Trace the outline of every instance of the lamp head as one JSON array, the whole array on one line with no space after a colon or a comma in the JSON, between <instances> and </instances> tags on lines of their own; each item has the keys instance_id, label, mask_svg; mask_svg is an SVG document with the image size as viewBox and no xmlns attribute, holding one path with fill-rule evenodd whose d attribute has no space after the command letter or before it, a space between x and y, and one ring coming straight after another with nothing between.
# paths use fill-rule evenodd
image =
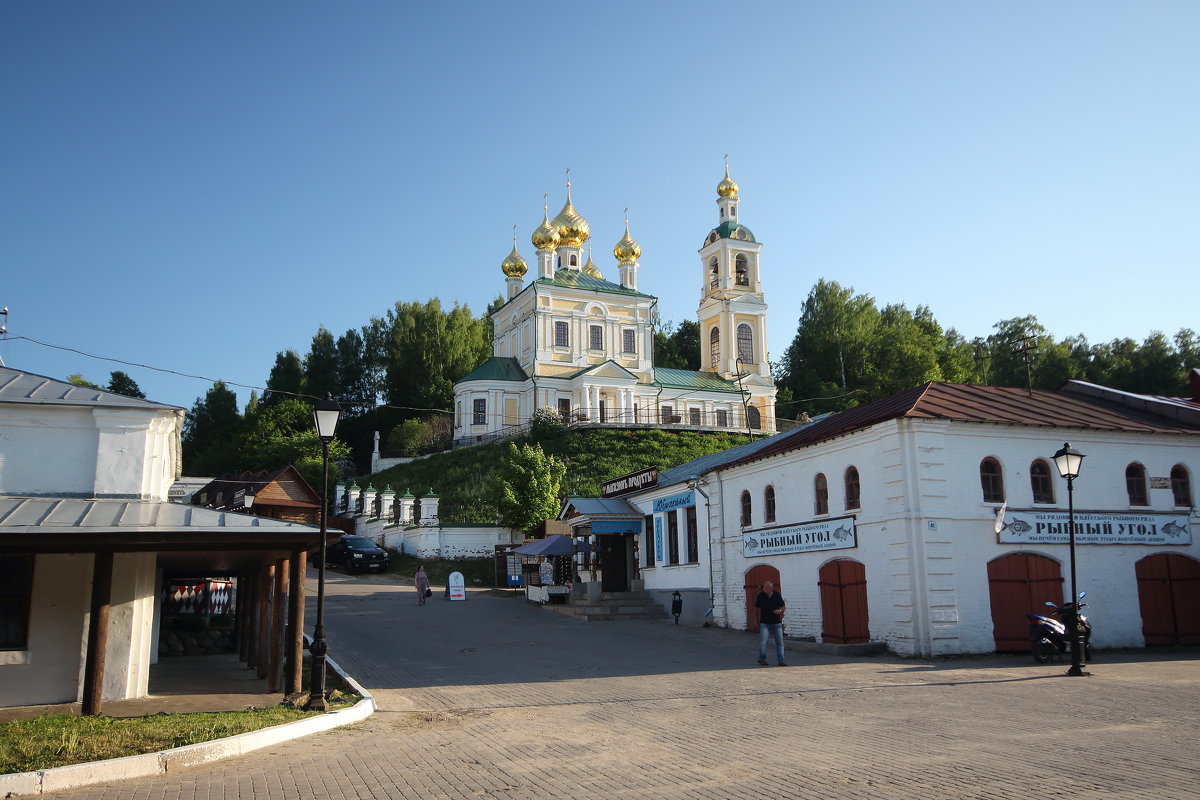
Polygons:
<instances>
[{"instance_id":1,"label":"lamp head","mask_svg":"<svg viewBox=\"0 0 1200 800\"><path fill-rule=\"evenodd\" d=\"M1079 476L1082 459L1086 456L1072 447L1069 442L1053 455L1053 459L1060 474L1065 479L1071 480Z\"/></svg>"},{"instance_id":2,"label":"lamp head","mask_svg":"<svg viewBox=\"0 0 1200 800\"><path fill-rule=\"evenodd\" d=\"M318 401L314 408L313 417L319 440L325 443L331 442L335 435L336 427L342 413L342 408L332 397L330 393L326 393L325 397Z\"/></svg>"}]
</instances>

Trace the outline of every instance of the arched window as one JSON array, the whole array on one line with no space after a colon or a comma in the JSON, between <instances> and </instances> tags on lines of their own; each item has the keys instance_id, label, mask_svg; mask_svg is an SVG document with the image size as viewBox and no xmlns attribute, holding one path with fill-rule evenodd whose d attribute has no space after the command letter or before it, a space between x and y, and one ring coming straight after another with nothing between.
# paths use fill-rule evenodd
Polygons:
<instances>
[{"instance_id":1,"label":"arched window","mask_svg":"<svg viewBox=\"0 0 1200 800\"><path fill-rule=\"evenodd\" d=\"M1148 506L1148 496L1144 466L1135 462L1127 466L1125 474L1129 504L1135 506Z\"/></svg>"},{"instance_id":2,"label":"arched window","mask_svg":"<svg viewBox=\"0 0 1200 800\"><path fill-rule=\"evenodd\" d=\"M717 256L713 256L710 260L709 264L710 280L710 287L716 287L718 284L718 273L719 269Z\"/></svg>"},{"instance_id":3,"label":"arched window","mask_svg":"<svg viewBox=\"0 0 1200 800\"><path fill-rule=\"evenodd\" d=\"M1003 479L999 462L995 458L987 457L980 463L980 477L983 494L983 501L990 503L1004 503L1004 492Z\"/></svg>"},{"instance_id":4,"label":"arched window","mask_svg":"<svg viewBox=\"0 0 1200 800\"><path fill-rule=\"evenodd\" d=\"M829 509L828 502L828 489L827 480L824 474L818 473L814 480L814 510L815 514L820 515L827 514Z\"/></svg>"},{"instance_id":5,"label":"arched window","mask_svg":"<svg viewBox=\"0 0 1200 800\"><path fill-rule=\"evenodd\" d=\"M753 336L751 328L748 324L743 323L738 325L737 332L737 336L738 358L744 363L756 363L754 357Z\"/></svg>"},{"instance_id":6,"label":"arched window","mask_svg":"<svg viewBox=\"0 0 1200 800\"><path fill-rule=\"evenodd\" d=\"M764 523L772 523L776 521L775 492L773 486L768 485L764 492Z\"/></svg>"},{"instance_id":7,"label":"arched window","mask_svg":"<svg viewBox=\"0 0 1200 800\"><path fill-rule=\"evenodd\" d=\"M854 466L850 466L846 471L845 476L845 492L846 510L860 509L860 485L859 474L857 470Z\"/></svg>"},{"instance_id":8,"label":"arched window","mask_svg":"<svg viewBox=\"0 0 1200 800\"><path fill-rule=\"evenodd\" d=\"M714 326L710 332L710 364L713 369L717 369L719 366L720 355L719 338L719 328Z\"/></svg>"},{"instance_id":9,"label":"arched window","mask_svg":"<svg viewBox=\"0 0 1200 800\"><path fill-rule=\"evenodd\" d=\"M743 491L741 495L741 527L748 527L752 524L751 496L748 491Z\"/></svg>"},{"instance_id":10,"label":"arched window","mask_svg":"<svg viewBox=\"0 0 1200 800\"><path fill-rule=\"evenodd\" d=\"M1170 475L1175 507L1192 507L1189 475L1186 469L1183 465L1177 465L1172 468Z\"/></svg>"},{"instance_id":11,"label":"arched window","mask_svg":"<svg viewBox=\"0 0 1200 800\"><path fill-rule=\"evenodd\" d=\"M1032 463L1030 469L1030 479L1034 503L1050 504L1055 503L1052 474L1049 464L1044 460L1039 459Z\"/></svg>"},{"instance_id":12,"label":"arched window","mask_svg":"<svg viewBox=\"0 0 1200 800\"><path fill-rule=\"evenodd\" d=\"M573 254L569 256L569 265L573 267L577 265L577 256Z\"/></svg>"},{"instance_id":13,"label":"arched window","mask_svg":"<svg viewBox=\"0 0 1200 800\"><path fill-rule=\"evenodd\" d=\"M750 286L747 260L744 255L738 254L735 258L735 283L739 286Z\"/></svg>"},{"instance_id":14,"label":"arched window","mask_svg":"<svg viewBox=\"0 0 1200 800\"><path fill-rule=\"evenodd\" d=\"M759 410L754 406L747 406L747 417L748 427L753 430L761 429L761 416Z\"/></svg>"}]
</instances>

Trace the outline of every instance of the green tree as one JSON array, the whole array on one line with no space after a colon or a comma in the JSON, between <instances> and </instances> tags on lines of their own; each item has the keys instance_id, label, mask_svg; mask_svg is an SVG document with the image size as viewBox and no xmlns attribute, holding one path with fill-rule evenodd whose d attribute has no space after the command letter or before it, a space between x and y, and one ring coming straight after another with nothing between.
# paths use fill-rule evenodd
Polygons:
<instances>
[{"instance_id":1,"label":"green tree","mask_svg":"<svg viewBox=\"0 0 1200 800\"><path fill-rule=\"evenodd\" d=\"M271 405L287 397L303 394L304 376L303 364L297 352L292 349L277 353L276 360L268 378L265 392L262 401L263 405Z\"/></svg>"},{"instance_id":2,"label":"green tree","mask_svg":"<svg viewBox=\"0 0 1200 800\"><path fill-rule=\"evenodd\" d=\"M693 370L699 370L701 362L700 335L698 322L684 319L677 327L670 322L655 331L653 359L655 367Z\"/></svg>"},{"instance_id":3,"label":"green tree","mask_svg":"<svg viewBox=\"0 0 1200 800\"><path fill-rule=\"evenodd\" d=\"M248 411L229 471L239 472L245 470L275 470L290 464L294 466L319 493L321 484L322 447L315 430L312 417L312 406L302 399L284 396L271 405L260 404L252 415ZM341 476L335 462L349 457L350 449L342 440L335 438L330 446L331 484Z\"/></svg>"},{"instance_id":4,"label":"green tree","mask_svg":"<svg viewBox=\"0 0 1200 800\"><path fill-rule=\"evenodd\" d=\"M89 381L85 379L81 373L74 373L67 376L66 381L74 385L104 391L104 387Z\"/></svg>"},{"instance_id":5,"label":"green tree","mask_svg":"<svg viewBox=\"0 0 1200 800\"><path fill-rule=\"evenodd\" d=\"M182 441L182 453L184 468L190 475L219 475L236 469L236 440L240 433L242 421L238 413L236 395L218 380L203 398L198 398L185 419Z\"/></svg>"},{"instance_id":6,"label":"green tree","mask_svg":"<svg viewBox=\"0 0 1200 800\"><path fill-rule=\"evenodd\" d=\"M879 324L874 328L868 372L872 379L866 388L873 398L901 391L930 381L941 380L942 376L937 352L945 337L928 307L920 306L912 313L902 303L886 306L880 313Z\"/></svg>"},{"instance_id":7,"label":"green tree","mask_svg":"<svg viewBox=\"0 0 1200 800\"><path fill-rule=\"evenodd\" d=\"M505 459L498 481L498 507L501 523L516 530L528 532L545 520L556 517L560 509L562 485L566 470L565 465L555 457L546 455L539 445L509 443Z\"/></svg>"},{"instance_id":8,"label":"green tree","mask_svg":"<svg viewBox=\"0 0 1200 800\"><path fill-rule=\"evenodd\" d=\"M435 298L424 304L398 302L393 310L389 312L390 334L385 394L388 403L413 409L449 409L452 403L454 383L491 355L491 343L484 320L472 316L469 307L457 304L449 311L444 311L439 301Z\"/></svg>"},{"instance_id":9,"label":"green tree","mask_svg":"<svg viewBox=\"0 0 1200 800\"><path fill-rule=\"evenodd\" d=\"M120 395L142 399L145 399L145 395L135 381L123 371L113 371L110 375L110 379L107 390Z\"/></svg>"},{"instance_id":10,"label":"green tree","mask_svg":"<svg viewBox=\"0 0 1200 800\"><path fill-rule=\"evenodd\" d=\"M308 352L304 359L304 377L303 384L305 393L313 397L322 398L328 393L335 397L343 396L338 374L338 354L335 342L330 332L322 325L313 338Z\"/></svg>"}]
</instances>

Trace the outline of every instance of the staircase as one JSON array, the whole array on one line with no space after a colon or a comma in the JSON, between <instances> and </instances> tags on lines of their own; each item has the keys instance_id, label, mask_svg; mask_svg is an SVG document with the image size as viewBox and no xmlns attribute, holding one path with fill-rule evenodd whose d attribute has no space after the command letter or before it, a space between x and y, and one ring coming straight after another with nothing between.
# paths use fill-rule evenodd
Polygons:
<instances>
[{"instance_id":1,"label":"staircase","mask_svg":"<svg viewBox=\"0 0 1200 800\"><path fill-rule=\"evenodd\" d=\"M643 590L627 592L603 592L597 601L590 601L585 598L571 598L570 604L564 605L548 604L542 607L586 621L597 621L623 619L646 620L658 620L667 619L669 615L660 603L655 602L649 592Z\"/></svg>"}]
</instances>

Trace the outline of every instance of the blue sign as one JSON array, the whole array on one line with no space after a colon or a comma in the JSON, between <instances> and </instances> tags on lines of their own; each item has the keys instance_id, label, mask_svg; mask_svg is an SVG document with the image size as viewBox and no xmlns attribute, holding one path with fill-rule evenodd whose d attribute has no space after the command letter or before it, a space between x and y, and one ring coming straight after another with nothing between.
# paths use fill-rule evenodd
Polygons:
<instances>
[{"instance_id":1,"label":"blue sign","mask_svg":"<svg viewBox=\"0 0 1200 800\"><path fill-rule=\"evenodd\" d=\"M659 513L670 510L695 505L695 491L689 491L684 493L674 495L654 500L653 513Z\"/></svg>"},{"instance_id":2,"label":"blue sign","mask_svg":"<svg viewBox=\"0 0 1200 800\"><path fill-rule=\"evenodd\" d=\"M662 564L664 558L663 553L663 534L662 527L663 525L661 517L656 517L654 521L655 525L655 545L656 561Z\"/></svg>"},{"instance_id":3,"label":"blue sign","mask_svg":"<svg viewBox=\"0 0 1200 800\"><path fill-rule=\"evenodd\" d=\"M591 532L594 534L640 534L642 531L642 519L635 520L595 520L591 522Z\"/></svg>"}]
</instances>

